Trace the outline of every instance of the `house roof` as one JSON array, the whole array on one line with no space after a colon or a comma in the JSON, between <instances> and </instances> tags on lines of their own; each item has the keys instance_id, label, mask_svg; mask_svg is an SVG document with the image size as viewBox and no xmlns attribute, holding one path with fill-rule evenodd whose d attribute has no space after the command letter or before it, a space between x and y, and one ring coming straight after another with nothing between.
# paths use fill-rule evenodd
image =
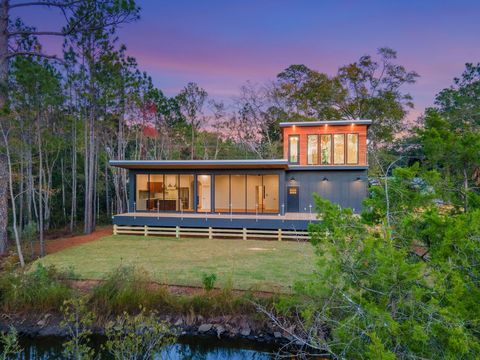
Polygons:
<instances>
[{"instance_id":1,"label":"house roof","mask_svg":"<svg viewBox=\"0 0 480 360\"><path fill-rule=\"evenodd\" d=\"M355 125L371 125L373 120L362 119L364 120L347 120L341 119L343 120L338 120L316 121L311 121L289 122L282 122L278 125L281 127L286 127L295 126L306 127L326 125L350 125L354 124Z\"/></svg>"},{"instance_id":2,"label":"house roof","mask_svg":"<svg viewBox=\"0 0 480 360\"><path fill-rule=\"evenodd\" d=\"M267 159L269 160L260 159L258 160L110 160L109 165L127 169L259 169L257 168L264 169L268 168L275 169L288 169L288 161L284 159Z\"/></svg>"}]
</instances>

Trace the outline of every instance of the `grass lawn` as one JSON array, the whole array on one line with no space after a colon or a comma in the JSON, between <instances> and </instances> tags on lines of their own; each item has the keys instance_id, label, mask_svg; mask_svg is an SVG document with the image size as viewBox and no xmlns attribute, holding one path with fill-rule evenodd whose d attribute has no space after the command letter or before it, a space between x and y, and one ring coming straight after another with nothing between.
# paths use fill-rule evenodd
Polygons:
<instances>
[{"instance_id":1,"label":"grass lawn","mask_svg":"<svg viewBox=\"0 0 480 360\"><path fill-rule=\"evenodd\" d=\"M202 286L201 277L203 273L215 273L217 277L217 286L231 285L234 289L249 289L271 291L287 291L296 280L300 280L313 271L314 263L313 247L308 243L246 240L237 240L205 239L201 238L187 239L119 235L104 237L98 240L61 251L47 256L39 261L46 265L55 265L61 269L73 268L76 274L85 279L101 279L121 264L136 266L147 270L157 282L175 285Z\"/></svg>"}]
</instances>

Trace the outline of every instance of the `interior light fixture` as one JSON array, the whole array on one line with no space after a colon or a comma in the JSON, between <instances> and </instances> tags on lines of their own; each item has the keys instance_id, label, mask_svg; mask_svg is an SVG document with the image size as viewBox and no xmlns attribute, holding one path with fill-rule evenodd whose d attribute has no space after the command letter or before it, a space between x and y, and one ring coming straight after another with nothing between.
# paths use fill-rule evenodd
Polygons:
<instances>
[{"instance_id":1,"label":"interior light fixture","mask_svg":"<svg viewBox=\"0 0 480 360\"><path fill-rule=\"evenodd\" d=\"M328 181L328 178L327 177L323 177L322 181L324 182Z\"/></svg>"}]
</instances>

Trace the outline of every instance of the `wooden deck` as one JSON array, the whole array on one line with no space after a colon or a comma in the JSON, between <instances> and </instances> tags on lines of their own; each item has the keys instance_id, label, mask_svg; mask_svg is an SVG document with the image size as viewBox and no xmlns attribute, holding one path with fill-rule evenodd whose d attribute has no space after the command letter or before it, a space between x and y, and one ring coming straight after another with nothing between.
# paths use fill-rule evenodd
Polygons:
<instances>
[{"instance_id":1,"label":"wooden deck","mask_svg":"<svg viewBox=\"0 0 480 360\"><path fill-rule=\"evenodd\" d=\"M179 227L186 228L208 228L210 227L220 229L262 229L266 230L277 229L299 231L306 231L310 223L318 221L315 214L305 213L294 213L288 212L283 215L275 214L243 214L193 213L141 212L129 212L113 216L113 224L121 226Z\"/></svg>"}]
</instances>

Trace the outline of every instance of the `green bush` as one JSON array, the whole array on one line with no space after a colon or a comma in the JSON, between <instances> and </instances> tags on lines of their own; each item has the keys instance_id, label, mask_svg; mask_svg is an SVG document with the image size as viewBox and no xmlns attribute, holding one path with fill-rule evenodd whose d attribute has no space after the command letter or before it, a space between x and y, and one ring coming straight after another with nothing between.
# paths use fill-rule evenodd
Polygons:
<instances>
[{"instance_id":1,"label":"green bush","mask_svg":"<svg viewBox=\"0 0 480 360\"><path fill-rule=\"evenodd\" d=\"M29 310L50 311L59 309L65 300L72 296L72 289L62 281L62 274L54 267L46 267L39 263L33 271L13 273L4 273L0 275L0 302L1 308L5 311L16 311Z\"/></svg>"},{"instance_id":2,"label":"green bush","mask_svg":"<svg viewBox=\"0 0 480 360\"><path fill-rule=\"evenodd\" d=\"M134 316L124 313L116 318L116 320L109 323L106 327L106 334L107 340L103 348L109 352L114 359L122 360L125 359L153 359L158 352L165 347L175 342L176 335L171 326L167 322L158 322L158 314L154 312L146 313L145 309L141 308L139 313Z\"/></svg>"},{"instance_id":3,"label":"green bush","mask_svg":"<svg viewBox=\"0 0 480 360\"><path fill-rule=\"evenodd\" d=\"M217 277L215 273L207 274L203 273L205 274L202 274L202 282L203 286L206 291L210 291L214 288Z\"/></svg>"},{"instance_id":4,"label":"green bush","mask_svg":"<svg viewBox=\"0 0 480 360\"><path fill-rule=\"evenodd\" d=\"M129 312L133 312L138 310L140 306L149 307L155 298L154 291L150 290L149 286L151 279L147 272L132 266L121 266L116 269L103 281L93 289L91 301L94 309L97 314L102 314L107 315L112 314L119 314L125 311Z\"/></svg>"}]
</instances>

